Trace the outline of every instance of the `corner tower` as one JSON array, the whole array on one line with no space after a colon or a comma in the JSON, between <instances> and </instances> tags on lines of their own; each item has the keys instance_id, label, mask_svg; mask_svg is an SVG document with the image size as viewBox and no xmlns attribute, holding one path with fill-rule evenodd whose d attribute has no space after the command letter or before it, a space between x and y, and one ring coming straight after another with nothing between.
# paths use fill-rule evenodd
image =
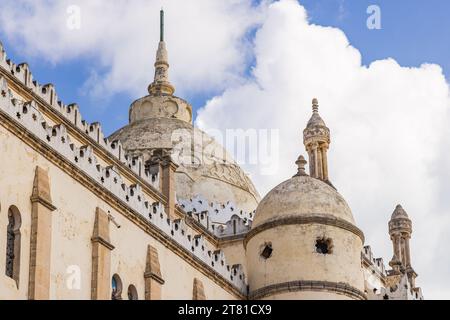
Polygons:
<instances>
[{"instance_id":1,"label":"corner tower","mask_svg":"<svg viewBox=\"0 0 450 320\"><path fill-rule=\"evenodd\" d=\"M316 98L313 102L313 115L304 132L305 144L310 158L313 162L311 177L305 171L306 160L301 155L296 162L298 169L294 176L275 187L262 199L257 208L251 229L247 234L245 240L250 299L366 299L363 274L361 266L361 253L364 242L364 233L356 226L351 210L345 200L328 181L326 162L326 153L329 141L329 131L318 114Z\"/></svg>"}]
</instances>

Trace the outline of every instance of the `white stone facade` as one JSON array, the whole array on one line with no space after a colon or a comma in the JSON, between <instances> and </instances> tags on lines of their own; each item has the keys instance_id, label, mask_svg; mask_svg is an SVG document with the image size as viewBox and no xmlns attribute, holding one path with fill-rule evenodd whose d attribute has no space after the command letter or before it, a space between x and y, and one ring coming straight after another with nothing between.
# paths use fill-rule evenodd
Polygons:
<instances>
[{"instance_id":1,"label":"white stone facade","mask_svg":"<svg viewBox=\"0 0 450 320\"><path fill-rule=\"evenodd\" d=\"M156 129L137 137L136 124L153 128L159 126L170 134L177 129L198 130L192 127L192 109L189 103L172 95L175 89L169 82L167 49L163 40L159 45L155 67L161 69L149 87L149 95L134 102L130 108L130 126L120 130L111 138L106 138L99 123L90 124L83 120L77 104L66 105L59 100L53 84L40 85L34 78L27 64L17 65L8 60L0 42L0 139L2 167L0 173L0 234L6 234L10 208L17 207L21 212L19 265L5 268L19 268L14 276L6 272L0 273L0 299L29 299L32 289L51 299L90 299L107 286L107 294L103 298L113 297L116 289L94 277L94 265L120 277L134 286L139 298L183 299L194 297L219 299L423 299L421 289L415 286L416 274L411 266L408 240L411 234L411 224L408 216L397 208L391 220L389 229L394 246L394 256L389 271L381 258L374 258L370 246L364 244L364 235L356 226L350 209L343 198L330 182L326 155L330 140L330 132L318 114L318 101L313 101L313 116L305 131L305 142L310 162L311 177L304 171L305 159L298 158L299 172L291 179L274 188L261 202L251 181L233 160L222 164L217 158L211 164L193 168L175 162L172 169L162 162L149 163L157 149L163 149L173 153L173 143L160 136ZM33 179L34 167L42 168L49 174L48 199L36 201L56 212L46 222L53 237L46 239L51 257L48 283L40 283L28 276L34 258L30 242L36 241L36 217L28 214L37 210L33 197L40 184ZM66 270L73 265L79 266L82 274L80 289L75 290L66 284ZM2 238L0 242L0 265L8 265L10 241ZM104 248L94 254L96 231ZM108 217L99 228L101 215L94 208L99 208ZM98 255L108 260L106 264L94 262ZM172 196L176 200L175 209L169 205ZM227 153L219 144L212 149ZM152 246L151 255L147 253L147 245ZM213 159L215 152L205 155ZM200 147L202 158L206 151ZM65 253L70 246L72 253ZM145 139L144 147L138 148Z\"/></svg>"}]
</instances>

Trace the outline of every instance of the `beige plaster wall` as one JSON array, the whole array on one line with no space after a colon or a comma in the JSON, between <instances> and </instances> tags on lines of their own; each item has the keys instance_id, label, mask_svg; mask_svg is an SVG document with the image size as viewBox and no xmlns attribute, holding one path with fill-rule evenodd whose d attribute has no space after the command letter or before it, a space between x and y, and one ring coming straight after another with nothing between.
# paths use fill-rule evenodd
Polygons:
<instances>
[{"instance_id":1,"label":"beige plaster wall","mask_svg":"<svg viewBox=\"0 0 450 320\"><path fill-rule=\"evenodd\" d=\"M220 249L224 252L226 258L229 265L237 264L241 264L244 269L244 272L247 276L247 263L245 249L243 243L243 238L242 240L226 242L222 244L219 244Z\"/></svg>"},{"instance_id":2,"label":"beige plaster wall","mask_svg":"<svg viewBox=\"0 0 450 320\"><path fill-rule=\"evenodd\" d=\"M22 215L22 240L20 280L19 289L16 290L14 281L6 277L4 271L6 252L6 237L0 238L0 299L27 298L31 207L30 197L33 183L34 171L37 164L49 172L51 192L53 203L58 209L53 212L50 299L89 299L91 294L91 242L96 206L112 214L121 226L119 229L110 223L111 243L116 247L111 253L111 276L115 273L120 275L123 285L122 298L127 299L126 292L129 284L135 284L140 299L144 299L144 273L147 245L151 244L158 250L164 284L162 290L162 299L191 299L193 280L195 276L204 283L206 298L211 299L233 299L233 295L225 290L149 235L91 192L36 152L30 147L0 125L0 203L0 235L4 236L6 232L8 207L16 204ZM78 285L78 270L80 280Z\"/></svg>"}]
</instances>

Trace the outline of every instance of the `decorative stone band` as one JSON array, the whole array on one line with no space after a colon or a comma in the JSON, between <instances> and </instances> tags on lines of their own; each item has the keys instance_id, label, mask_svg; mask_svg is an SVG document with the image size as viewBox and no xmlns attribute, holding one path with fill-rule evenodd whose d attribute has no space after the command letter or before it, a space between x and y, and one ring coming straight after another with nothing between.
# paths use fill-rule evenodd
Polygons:
<instances>
[{"instance_id":1,"label":"decorative stone band","mask_svg":"<svg viewBox=\"0 0 450 320\"><path fill-rule=\"evenodd\" d=\"M250 293L249 298L250 300L254 300L263 298L271 295L283 293L287 292L310 291L318 291L334 293L345 295L353 299L362 300L366 300L367 298L363 292L356 288L345 283L341 283L325 281L303 280L296 280L298 281L293 281L276 284L263 287L254 291Z\"/></svg>"},{"instance_id":2,"label":"decorative stone band","mask_svg":"<svg viewBox=\"0 0 450 320\"><path fill-rule=\"evenodd\" d=\"M310 214L312 215L296 216L290 216L276 219L276 220L266 222L251 229L247 234L244 240L245 248L249 240L257 234L265 230L284 225L309 224L319 224L333 226L339 228L344 229L353 233L359 237L364 244L364 235L362 231L354 225L348 221L329 215L325 214Z\"/></svg>"},{"instance_id":3,"label":"decorative stone band","mask_svg":"<svg viewBox=\"0 0 450 320\"><path fill-rule=\"evenodd\" d=\"M95 243L96 242L97 242L103 245L110 250L113 250L115 247L106 239L100 236L96 236L91 238L91 241Z\"/></svg>"},{"instance_id":4,"label":"decorative stone band","mask_svg":"<svg viewBox=\"0 0 450 320\"><path fill-rule=\"evenodd\" d=\"M39 196L35 196L35 195L30 197L31 202L33 203L37 202L41 204L47 208L51 211L55 211L57 208L51 203L45 199Z\"/></svg>"},{"instance_id":5,"label":"decorative stone band","mask_svg":"<svg viewBox=\"0 0 450 320\"><path fill-rule=\"evenodd\" d=\"M160 276L155 273L151 272L145 272L144 274L144 278L149 278L153 279L162 285L165 283L165 279L164 281Z\"/></svg>"}]
</instances>

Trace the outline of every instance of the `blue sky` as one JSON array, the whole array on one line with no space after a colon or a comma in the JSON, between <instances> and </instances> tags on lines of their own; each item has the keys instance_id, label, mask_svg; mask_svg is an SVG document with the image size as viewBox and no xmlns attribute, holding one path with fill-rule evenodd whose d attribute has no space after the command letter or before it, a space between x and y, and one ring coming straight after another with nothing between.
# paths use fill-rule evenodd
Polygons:
<instances>
[{"instance_id":1,"label":"blue sky","mask_svg":"<svg viewBox=\"0 0 450 320\"><path fill-rule=\"evenodd\" d=\"M220 129L237 128L280 128L279 171L272 175L262 175L257 165L244 167L262 194L295 172L295 160L304 149L301 144L301 132L311 112L310 101L315 96L319 98L321 114L332 132L333 137L329 155L330 170L333 183L345 197L375 254L389 260L392 254L387 228L389 216L397 203L401 203L413 219L414 231L412 245L414 264L427 297L450 297L450 290L441 284L450 281L450 257L445 246L450 240L450 149L442 146L450 146L450 99L448 82L450 70L448 33L450 29L450 1L446 0L305 0L300 2L307 10L310 23L338 28L344 32L352 46L361 52L363 65L378 61L369 68L361 68L357 55L335 29L313 27L306 22L303 10L293 2L284 1L270 7L262 19L255 7L248 8L250 1L172 0L105 1L100 9L92 0L2 0L0 12L0 38L10 58L17 63L28 62L35 78L42 84L50 82L55 85L60 98L66 103L78 102L83 116L88 122L99 121L107 135L127 124L129 104L144 94L153 77L153 64L158 38L159 9L162 3L166 10L166 40L169 52L170 76L180 96L191 102L195 111L206 105L198 115L198 124ZM78 2L83 9L83 27L80 33L70 33L64 26L66 5ZM369 30L366 26L368 5L378 5L381 10L381 30ZM106 98L93 97L86 83L112 88ZM420 67L424 62L441 65L446 78L434 67L400 68L391 58L404 67ZM245 46L241 38L249 38L254 47ZM264 0L252 0L255 6ZM25 10L22 6L35 8Z\"/></svg>"},{"instance_id":2,"label":"blue sky","mask_svg":"<svg viewBox=\"0 0 450 320\"><path fill-rule=\"evenodd\" d=\"M364 64L368 65L374 60L393 57L403 66L419 66L425 62L436 63L442 66L448 79L450 75L450 42L446 41L450 27L450 20L446 16L450 10L450 2L443 0L420 1L416 0L383 0L379 1L355 0L305 0L299 2L307 9L311 22L320 25L337 27L344 31L353 46L360 50ZM98 100L84 93L82 89L84 83L89 77L92 67L102 74L102 70L95 57L84 55L75 59L61 60L56 63L51 63L38 57L29 57L21 53L1 31L1 38L9 56L16 62L28 61L31 66L34 76L41 83L53 82L60 96L65 103L76 102L81 106L84 117L90 122L100 120L107 135L127 123L128 105L136 98L127 93L117 93L105 100ZM366 10L370 4L375 4L381 7L382 30L369 30L366 26L367 15ZM221 92L214 91L184 95L193 105L195 111L204 105L206 100ZM170 52L170 39L167 39Z\"/></svg>"}]
</instances>

